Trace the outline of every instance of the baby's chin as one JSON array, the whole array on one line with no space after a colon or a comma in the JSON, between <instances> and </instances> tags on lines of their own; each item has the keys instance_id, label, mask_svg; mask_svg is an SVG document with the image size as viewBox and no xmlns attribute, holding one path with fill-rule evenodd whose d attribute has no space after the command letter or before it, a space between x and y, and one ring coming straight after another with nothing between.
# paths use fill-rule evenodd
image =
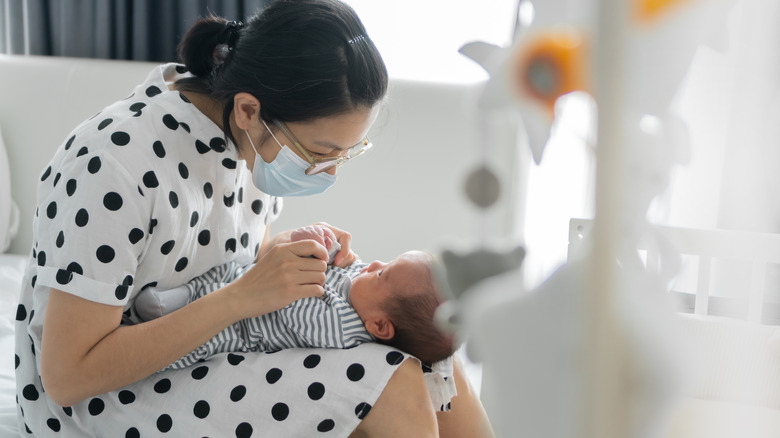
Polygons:
<instances>
[{"instance_id":1,"label":"baby's chin","mask_svg":"<svg viewBox=\"0 0 780 438\"><path fill-rule=\"evenodd\" d=\"M359 295L361 289L363 286L362 284L365 277L365 275L361 273L351 279L350 296L355 293L356 289L357 290Z\"/></svg>"}]
</instances>

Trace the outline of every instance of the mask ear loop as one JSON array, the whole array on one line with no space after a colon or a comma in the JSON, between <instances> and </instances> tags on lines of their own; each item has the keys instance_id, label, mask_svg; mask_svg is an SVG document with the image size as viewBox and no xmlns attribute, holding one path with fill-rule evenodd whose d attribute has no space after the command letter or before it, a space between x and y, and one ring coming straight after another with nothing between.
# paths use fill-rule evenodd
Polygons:
<instances>
[{"instance_id":1,"label":"mask ear loop","mask_svg":"<svg viewBox=\"0 0 780 438\"><path fill-rule=\"evenodd\" d=\"M249 136L248 130L244 129L244 131L254 151L258 154L259 154L252 140L250 134Z\"/></svg>"},{"instance_id":2,"label":"mask ear loop","mask_svg":"<svg viewBox=\"0 0 780 438\"><path fill-rule=\"evenodd\" d=\"M282 150L284 147L275 136L268 126L264 120L260 120L266 128L269 133L274 139L280 147ZM252 140L250 134L249 136L248 130L244 129L244 131L254 151L258 154L259 154L259 152L256 147Z\"/></svg>"},{"instance_id":3,"label":"mask ear loop","mask_svg":"<svg viewBox=\"0 0 780 438\"><path fill-rule=\"evenodd\" d=\"M283 149L284 147L281 143L273 133L268 126L264 120L261 120L261 121L264 125L269 133L274 139L280 147L281 148Z\"/></svg>"}]
</instances>

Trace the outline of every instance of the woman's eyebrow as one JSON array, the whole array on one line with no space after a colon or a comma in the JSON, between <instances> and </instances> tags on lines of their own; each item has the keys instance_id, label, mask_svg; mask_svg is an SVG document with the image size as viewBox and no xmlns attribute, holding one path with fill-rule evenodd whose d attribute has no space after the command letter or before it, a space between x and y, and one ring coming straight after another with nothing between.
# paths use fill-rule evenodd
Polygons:
<instances>
[{"instance_id":1,"label":"woman's eyebrow","mask_svg":"<svg viewBox=\"0 0 780 438\"><path fill-rule=\"evenodd\" d=\"M314 144L318 146L330 149L339 150L341 151L346 150L351 148L349 147L343 148L332 143L325 141L316 141Z\"/></svg>"}]
</instances>

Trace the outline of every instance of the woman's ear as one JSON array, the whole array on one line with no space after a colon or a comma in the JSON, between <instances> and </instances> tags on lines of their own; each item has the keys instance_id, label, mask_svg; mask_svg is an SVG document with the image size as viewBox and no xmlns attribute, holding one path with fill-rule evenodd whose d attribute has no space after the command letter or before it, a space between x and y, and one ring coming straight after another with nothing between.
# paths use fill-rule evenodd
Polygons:
<instances>
[{"instance_id":1,"label":"woman's ear","mask_svg":"<svg viewBox=\"0 0 780 438\"><path fill-rule=\"evenodd\" d=\"M394 338L395 332L394 325L387 317L382 317L378 318L371 319L365 322L366 329L375 337L382 340L389 340Z\"/></svg>"},{"instance_id":2,"label":"woman's ear","mask_svg":"<svg viewBox=\"0 0 780 438\"><path fill-rule=\"evenodd\" d=\"M233 111L236 126L241 129L248 130L259 124L260 101L250 93L242 92L236 94L233 99L234 106Z\"/></svg>"}]
</instances>

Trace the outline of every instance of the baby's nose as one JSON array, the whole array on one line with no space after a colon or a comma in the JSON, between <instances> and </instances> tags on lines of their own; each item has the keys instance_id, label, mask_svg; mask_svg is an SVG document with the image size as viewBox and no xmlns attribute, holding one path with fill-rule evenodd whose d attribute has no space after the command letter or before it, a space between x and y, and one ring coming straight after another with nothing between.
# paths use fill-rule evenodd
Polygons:
<instances>
[{"instance_id":1,"label":"baby's nose","mask_svg":"<svg viewBox=\"0 0 780 438\"><path fill-rule=\"evenodd\" d=\"M381 261L375 260L365 268L365 271L371 272L381 268L384 265Z\"/></svg>"}]
</instances>

